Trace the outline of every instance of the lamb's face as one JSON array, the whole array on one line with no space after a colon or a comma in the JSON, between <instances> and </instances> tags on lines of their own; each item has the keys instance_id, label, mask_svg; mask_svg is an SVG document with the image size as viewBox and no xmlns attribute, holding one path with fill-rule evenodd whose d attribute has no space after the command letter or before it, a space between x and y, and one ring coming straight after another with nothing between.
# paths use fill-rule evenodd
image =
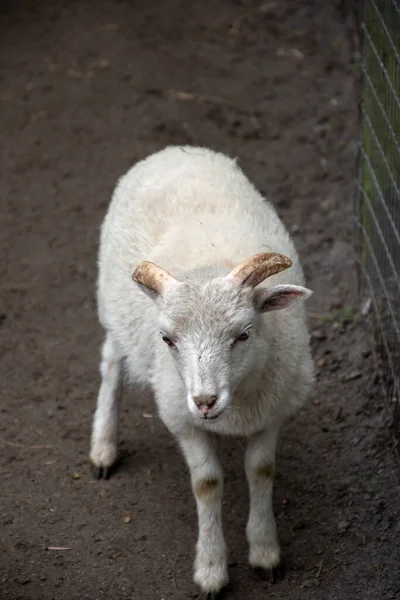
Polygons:
<instances>
[{"instance_id":1,"label":"lamb's face","mask_svg":"<svg viewBox=\"0 0 400 600\"><path fill-rule=\"evenodd\" d=\"M179 281L163 268L146 261L137 266L132 278L158 303L160 336L170 349L178 372L185 384L189 409L199 419L218 419L229 406L232 393L251 369L255 358L258 326L261 313L286 308L293 303L310 295L310 290L295 285L277 285L268 289L256 289L261 282L291 266L291 260L284 255L273 253L260 253L244 261L225 276L210 280L203 284Z\"/></svg>"},{"instance_id":2,"label":"lamb's face","mask_svg":"<svg viewBox=\"0 0 400 600\"><path fill-rule=\"evenodd\" d=\"M250 370L254 361L255 340L257 335L259 313L254 302L254 289L236 287L225 278L217 278L202 285L195 283L187 283L167 288L160 302L159 329L161 337L174 360L177 370L185 385L189 410L200 419L218 419L229 406L232 393Z\"/></svg>"}]
</instances>

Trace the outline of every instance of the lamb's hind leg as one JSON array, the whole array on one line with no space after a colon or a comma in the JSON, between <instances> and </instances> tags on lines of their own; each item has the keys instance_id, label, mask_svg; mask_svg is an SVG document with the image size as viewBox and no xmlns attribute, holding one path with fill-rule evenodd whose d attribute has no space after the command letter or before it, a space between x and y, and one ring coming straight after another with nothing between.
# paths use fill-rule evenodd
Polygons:
<instances>
[{"instance_id":1,"label":"lamb's hind leg","mask_svg":"<svg viewBox=\"0 0 400 600\"><path fill-rule=\"evenodd\" d=\"M108 332L102 348L102 357L100 369L102 378L93 422L91 444L90 458L97 471L98 478L103 477L107 479L110 474L110 469L117 457L117 435L119 416L119 407L122 388L121 364L122 358Z\"/></svg>"}]
</instances>

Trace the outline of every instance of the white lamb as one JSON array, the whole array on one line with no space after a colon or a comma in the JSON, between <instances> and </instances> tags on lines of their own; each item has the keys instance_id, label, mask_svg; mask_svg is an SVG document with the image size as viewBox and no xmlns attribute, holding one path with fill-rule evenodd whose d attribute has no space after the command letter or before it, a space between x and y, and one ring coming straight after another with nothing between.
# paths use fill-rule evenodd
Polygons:
<instances>
[{"instance_id":1,"label":"white lamb","mask_svg":"<svg viewBox=\"0 0 400 600\"><path fill-rule=\"evenodd\" d=\"M102 353L101 371L102 379L93 426L90 457L100 476L107 478L117 455L118 403L123 363L130 381L150 385L154 393L161 419L178 441L189 466L192 486L197 506L199 530L193 580L213 599L228 581L227 554L221 523L223 476L215 447L215 434L245 436L249 438L244 463L250 494L250 511L246 532L250 550L249 560L252 567L262 567L274 579L280 562L280 552L272 506L272 493L276 443L282 422L305 402L314 378L303 300L312 293L304 285L303 271L290 236L271 205L256 190L233 160L207 149L186 146L167 148L138 163L119 181L102 227L99 257L98 303L100 321L106 332Z\"/></svg>"}]
</instances>

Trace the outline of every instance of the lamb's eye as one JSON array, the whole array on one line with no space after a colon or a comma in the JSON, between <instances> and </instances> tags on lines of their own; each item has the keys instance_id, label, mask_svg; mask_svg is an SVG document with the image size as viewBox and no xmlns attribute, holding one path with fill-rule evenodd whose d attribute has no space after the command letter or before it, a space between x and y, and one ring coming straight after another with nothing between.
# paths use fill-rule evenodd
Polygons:
<instances>
[{"instance_id":1,"label":"lamb's eye","mask_svg":"<svg viewBox=\"0 0 400 600\"><path fill-rule=\"evenodd\" d=\"M245 331L237 338L236 339L234 343L238 342L242 342L248 340L248 339L250 335L249 331Z\"/></svg>"},{"instance_id":2,"label":"lamb's eye","mask_svg":"<svg viewBox=\"0 0 400 600\"><path fill-rule=\"evenodd\" d=\"M166 335L162 335L162 340L170 347L175 347L175 345Z\"/></svg>"}]
</instances>

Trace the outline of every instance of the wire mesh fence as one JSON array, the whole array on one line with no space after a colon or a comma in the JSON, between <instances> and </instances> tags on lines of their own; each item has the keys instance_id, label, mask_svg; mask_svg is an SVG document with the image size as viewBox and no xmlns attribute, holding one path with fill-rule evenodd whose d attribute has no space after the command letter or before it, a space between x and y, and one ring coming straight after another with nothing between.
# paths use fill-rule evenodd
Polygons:
<instances>
[{"instance_id":1,"label":"wire mesh fence","mask_svg":"<svg viewBox=\"0 0 400 600\"><path fill-rule=\"evenodd\" d=\"M374 309L378 350L384 367L384 377L390 399L394 404L394 428L399 434L400 412L400 199L400 0L364 0L361 31L362 37L362 57L363 95L361 112L362 124L362 138L360 143L357 212L360 235L359 244L360 260Z\"/></svg>"}]
</instances>

